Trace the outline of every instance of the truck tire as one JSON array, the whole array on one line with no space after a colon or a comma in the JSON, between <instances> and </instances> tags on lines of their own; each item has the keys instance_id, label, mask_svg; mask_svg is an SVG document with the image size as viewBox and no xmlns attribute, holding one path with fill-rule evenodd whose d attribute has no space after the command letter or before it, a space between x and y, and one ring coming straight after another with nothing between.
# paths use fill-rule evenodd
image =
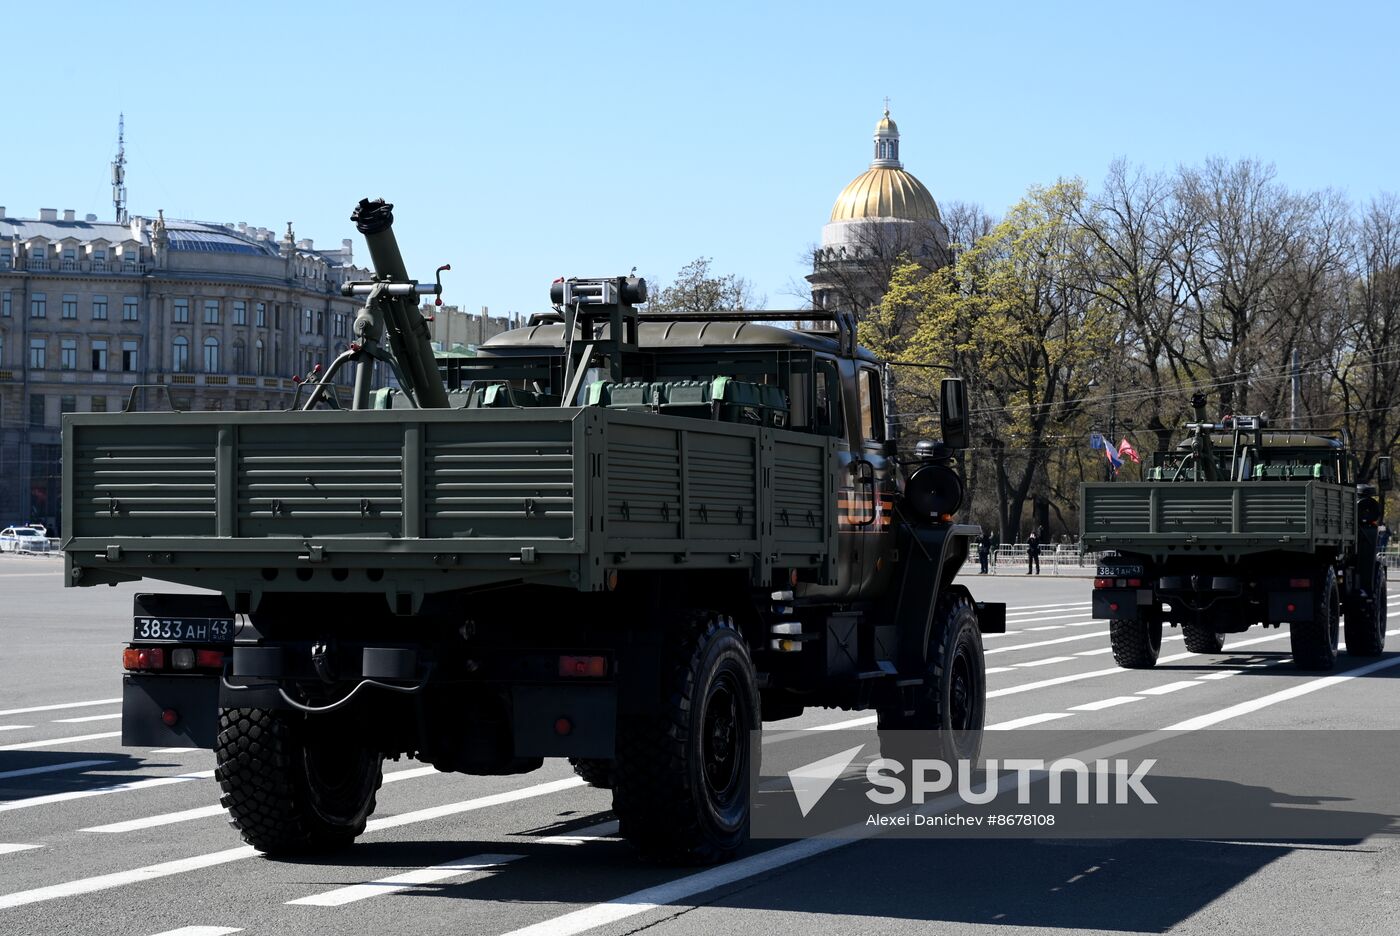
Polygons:
<instances>
[{"instance_id":1,"label":"truck tire","mask_svg":"<svg viewBox=\"0 0 1400 936\"><path fill-rule=\"evenodd\" d=\"M1194 625L1182 625L1184 644L1187 651L1200 654L1216 654L1222 651L1224 644L1224 635L1217 633L1210 629Z\"/></svg>"},{"instance_id":2,"label":"truck tire","mask_svg":"<svg viewBox=\"0 0 1400 936\"><path fill-rule=\"evenodd\" d=\"M882 754L887 757L918 756L948 760L965 759L976 762L979 754L986 709L985 663L980 631L974 606L964 592L948 592L940 596L930 637L927 669L912 712L906 712L902 700L893 699L877 709ZM938 731L939 751L909 750L910 744L920 746L918 740L885 732Z\"/></svg>"},{"instance_id":3,"label":"truck tire","mask_svg":"<svg viewBox=\"0 0 1400 936\"><path fill-rule=\"evenodd\" d=\"M614 762L608 759L588 758L568 758L570 763L576 775L585 781L588 785L600 789L612 789L614 784L613 776L614 768Z\"/></svg>"},{"instance_id":4,"label":"truck tire","mask_svg":"<svg viewBox=\"0 0 1400 936\"><path fill-rule=\"evenodd\" d=\"M1332 669L1335 664L1340 634L1340 611L1334 570L1329 567L1321 572L1320 585L1314 593L1312 620L1307 622L1294 622L1290 624L1290 636L1291 650L1295 666L1303 670L1323 671Z\"/></svg>"},{"instance_id":5,"label":"truck tire","mask_svg":"<svg viewBox=\"0 0 1400 936\"><path fill-rule=\"evenodd\" d=\"M675 635L669 674L663 677L664 700L655 714L626 716L619 721L613 803L622 835L648 860L673 864L706 864L730 860L747 841L750 822L750 732L760 727L760 703L751 659L744 641L727 616L694 611L678 613L670 624Z\"/></svg>"},{"instance_id":6,"label":"truck tire","mask_svg":"<svg viewBox=\"0 0 1400 936\"><path fill-rule=\"evenodd\" d=\"M1349 602L1345 614L1345 636L1348 655L1364 657L1380 655L1384 650L1387 622L1387 574L1384 565L1377 559L1369 599Z\"/></svg>"},{"instance_id":7,"label":"truck tire","mask_svg":"<svg viewBox=\"0 0 1400 936\"><path fill-rule=\"evenodd\" d=\"M215 744L216 778L222 792L220 803L228 811L231 824L248 844L272 856L328 851L346 847L363 831L376 803L376 793L382 781L382 756L355 743L351 728L338 729L335 721L309 726L306 717L295 713L254 708L220 709L218 737Z\"/></svg>"},{"instance_id":8,"label":"truck tire","mask_svg":"<svg viewBox=\"0 0 1400 936\"><path fill-rule=\"evenodd\" d=\"M1162 633L1162 621L1159 616L1149 615L1135 620L1111 619L1109 623L1110 641L1115 662L1121 667L1135 669L1151 668L1155 666L1160 652Z\"/></svg>"}]
</instances>

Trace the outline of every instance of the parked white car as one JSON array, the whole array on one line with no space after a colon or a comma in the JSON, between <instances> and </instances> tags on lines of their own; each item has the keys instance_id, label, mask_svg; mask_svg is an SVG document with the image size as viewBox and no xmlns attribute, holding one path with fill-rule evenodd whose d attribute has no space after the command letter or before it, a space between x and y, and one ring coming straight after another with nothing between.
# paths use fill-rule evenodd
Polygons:
<instances>
[{"instance_id":1,"label":"parked white car","mask_svg":"<svg viewBox=\"0 0 1400 936\"><path fill-rule=\"evenodd\" d=\"M0 531L0 552L48 552L50 548L50 541L44 534L32 527L26 526L8 527Z\"/></svg>"}]
</instances>

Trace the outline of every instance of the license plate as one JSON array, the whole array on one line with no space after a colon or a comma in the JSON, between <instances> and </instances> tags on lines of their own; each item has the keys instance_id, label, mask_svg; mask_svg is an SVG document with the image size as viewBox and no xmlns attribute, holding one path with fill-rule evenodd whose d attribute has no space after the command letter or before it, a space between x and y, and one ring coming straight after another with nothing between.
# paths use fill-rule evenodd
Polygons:
<instances>
[{"instance_id":1,"label":"license plate","mask_svg":"<svg viewBox=\"0 0 1400 936\"><path fill-rule=\"evenodd\" d=\"M1143 569L1142 565L1104 565L1102 564L1098 566L1097 575L1101 577L1140 577L1143 573Z\"/></svg>"},{"instance_id":2,"label":"license plate","mask_svg":"<svg viewBox=\"0 0 1400 936\"><path fill-rule=\"evenodd\" d=\"M232 643L235 621L231 618L163 618L135 616L134 622L133 640L166 641L192 643Z\"/></svg>"}]
</instances>

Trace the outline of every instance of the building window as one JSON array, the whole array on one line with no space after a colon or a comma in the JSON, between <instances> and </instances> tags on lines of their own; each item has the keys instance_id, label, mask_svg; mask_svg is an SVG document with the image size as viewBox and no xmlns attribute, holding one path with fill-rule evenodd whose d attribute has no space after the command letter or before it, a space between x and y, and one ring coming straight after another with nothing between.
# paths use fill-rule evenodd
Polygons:
<instances>
[{"instance_id":1,"label":"building window","mask_svg":"<svg viewBox=\"0 0 1400 936\"><path fill-rule=\"evenodd\" d=\"M92 253L92 267L95 272L105 272L107 264L107 251L104 249L94 249Z\"/></svg>"},{"instance_id":2,"label":"building window","mask_svg":"<svg viewBox=\"0 0 1400 936\"><path fill-rule=\"evenodd\" d=\"M346 316L343 314L336 314L334 322L334 337L341 338L345 337L346 325Z\"/></svg>"},{"instance_id":3,"label":"building window","mask_svg":"<svg viewBox=\"0 0 1400 936\"><path fill-rule=\"evenodd\" d=\"M258 375L264 374L266 361L265 348L262 340L258 339L255 345L255 370Z\"/></svg>"},{"instance_id":4,"label":"building window","mask_svg":"<svg viewBox=\"0 0 1400 936\"><path fill-rule=\"evenodd\" d=\"M39 319L46 318L46 295L42 293L35 293L31 295L30 310L30 317Z\"/></svg>"},{"instance_id":5,"label":"building window","mask_svg":"<svg viewBox=\"0 0 1400 936\"><path fill-rule=\"evenodd\" d=\"M45 423L46 397L42 394L31 394L29 402L29 421L31 426L36 427L43 427Z\"/></svg>"},{"instance_id":6,"label":"building window","mask_svg":"<svg viewBox=\"0 0 1400 936\"><path fill-rule=\"evenodd\" d=\"M65 370L75 370L77 366L77 338L60 338L60 369Z\"/></svg>"},{"instance_id":7,"label":"building window","mask_svg":"<svg viewBox=\"0 0 1400 936\"><path fill-rule=\"evenodd\" d=\"M62 251L62 261L61 265L63 270L68 271L76 270L77 266L76 251L76 247L64 247Z\"/></svg>"},{"instance_id":8,"label":"building window","mask_svg":"<svg viewBox=\"0 0 1400 936\"><path fill-rule=\"evenodd\" d=\"M205 409L211 411L221 411L223 408L223 402L222 398L214 397L214 398L205 398Z\"/></svg>"},{"instance_id":9,"label":"building window","mask_svg":"<svg viewBox=\"0 0 1400 936\"><path fill-rule=\"evenodd\" d=\"M0 317L8 318L12 316L12 293L8 291L0 293Z\"/></svg>"},{"instance_id":10,"label":"building window","mask_svg":"<svg viewBox=\"0 0 1400 936\"><path fill-rule=\"evenodd\" d=\"M139 301L137 297L124 297L123 302L123 312L122 317L123 321L139 321Z\"/></svg>"},{"instance_id":11,"label":"building window","mask_svg":"<svg viewBox=\"0 0 1400 936\"><path fill-rule=\"evenodd\" d=\"M237 374L242 374L246 372L246 350L243 342L241 340L233 342L232 349L231 372Z\"/></svg>"},{"instance_id":12,"label":"building window","mask_svg":"<svg viewBox=\"0 0 1400 936\"><path fill-rule=\"evenodd\" d=\"M106 295L95 295L92 300L92 320L97 321L105 321L108 317L108 303Z\"/></svg>"},{"instance_id":13,"label":"building window","mask_svg":"<svg viewBox=\"0 0 1400 936\"><path fill-rule=\"evenodd\" d=\"M211 335L204 340L204 369L205 373L217 373L219 370L219 340Z\"/></svg>"},{"instance_id":14,"label":"building window","mask_svg":"<svg viewBox=\"0 0 1400 936\"><path fill-rule=\"evenodd\" d=\"M29 368L35 370L41 370L46 368L46 346L47 340L44 338L30 338L29 364Z\"/></svg>"},{"instance_id":15,"label":"building window","mask_svg":"<svg viewBox=\"0 0 1400 936\"><path fill-rule=\"evenodd\" d=\"M63 395L60 399L60 413L72 413L77 411L77 398L73 395Z\"/></svg>"},{"instance_id":16,"label":"building window","mask_svg":"<svg viewBox=\"0 0 1400 936\"><path fill-rule=\"evenodd\" d=\"M190 319L189 304L189 300L184 298L178 298L174 300L173 309L173 321L176 323L189 323Z\"/></svg>"},{"instance_id":17,"label":"building window","mask_svg":"<svg viewBox=\"0 0 1400 936\"><path fill-rule=\"evenodd\" d=\"M324 314L320 311L315 312L315 334L322 337L324 334L324 328L323 324Z\"/></svg>"},{"instance_id":18,"label":"building window","mask_svg":"<svg viewBox=\"0 0 1400 936\"><path fill-rule=\"evenodd\" d=\"M91 404L90 408L92 412L107 412L107 396L95 396L91 398Z\"/></svg>"},{"instance_id":19,"label":"building window","mask_svg":"<svg viewBox=\"0 0 1400 936\"><path fill-rule=\"evenodd\" d=\"M138 342L133 340L127 340L122 342L122 360L124 372L134 372L138 370Z\"/></svg>"},{"instance_id":20,"label":"building window","mask_svg":"<svg viewBox=\"0 0 1400 936\"><path fill-rule=\"evenodd\" d=\"M255 326L260 328L267 327L267 309L265 303L260 302L255 305Z\"/></svg>"},{"instance_id":21,"label":"building window","mask_svg":"<svg viewBox=\"0 0 1400 936\"><path fill-rule=\"evenodd\" d=\"M203 320L205 324L219 324L219 313L220 309L218 300L206 300L204 303L204 313Z\"/></svg>"},{"instance_id":22,"label":"building window","mask_svg":"<svg viewBox=\"0 0 1400 936\"><path fill-rule=\"evenodd\" d=\"M247 301L239 300L232 301L232 314L233 320L232 324L237 325L247 325Z\"/></svg>"},{"instance_id":23,"label":"building window","mask_svg":"<svg viewBox=\"0 0 1400 936\"><path fill-rule=\"evenodd\" d=\"M180 336L173 339L172 354L172 371L176 373L182 373L189 370L189 344L187 338Z\"/></svg>"},{"instance_id":24,"label":"building window","mask_svg":"<svg viewBox=\"0 0 1400 936\"><path fill-rule=\"evenodd\" d=\"M247 398L239 397L234 400L235 409L241 411L245 411L250 409L250 402Z\"/></svg>"},{"instance_id":25,"label":"building window","mask_svg":"<svg viewBox=\"0 0 1400 936\"><path fill-rule=\"evenodd\" d=\"M95 372L105 372L107 369L107 342L103 339L94 339L91 344L91 369Z\"/></svg>"},{"instance_id":26,"label":"building window","mask_svg":"<svg viewBox=\"0 0 1400 936\"><path fill-rule=\"evenodd\" d=\"M72 294L66 294L62 296L61 317L64 319L77 320L77 296Z\"/></svg>"},{"instance_id":27,"label":"building window","mask_svg":"<svg viewBox=\"0 0 1400 936\"><path fill-rule=\"evenodd\" d=\"M309 309L304 309L303 316L302 330L303 334L311 334L313 330L313 310Z\"/></svg>"}]
</instances>

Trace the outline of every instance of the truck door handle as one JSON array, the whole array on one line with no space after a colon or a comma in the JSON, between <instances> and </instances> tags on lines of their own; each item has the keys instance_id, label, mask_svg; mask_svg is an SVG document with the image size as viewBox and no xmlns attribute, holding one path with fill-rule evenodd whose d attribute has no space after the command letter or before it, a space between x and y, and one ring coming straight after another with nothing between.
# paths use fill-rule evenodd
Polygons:
<instances>
[{"instance_id":1,"label":"truck door handle","mask_svg":"<svg viewBox=\"0 0 1400 936\"><path fill-rule=\"evenodd\" d=\"M876 478L873 464L868 461L860 460L852 463L852 468L856 476L855 482L857 486L864 485L868 487L870 502L868 516L865 520L856 521L853 525L859 527L869 527L875 523L878 498L876 491Z\"/></svg>"}]
</instances>

